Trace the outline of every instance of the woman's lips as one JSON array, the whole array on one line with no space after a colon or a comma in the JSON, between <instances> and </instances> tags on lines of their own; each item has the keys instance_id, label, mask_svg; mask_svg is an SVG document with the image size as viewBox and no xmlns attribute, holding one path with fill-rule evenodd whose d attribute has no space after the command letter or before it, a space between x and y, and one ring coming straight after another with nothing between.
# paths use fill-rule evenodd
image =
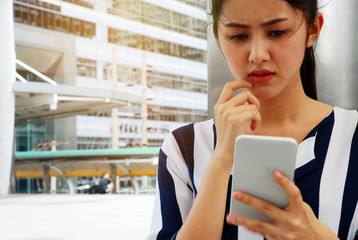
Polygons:
<instances>
[{"instance_id":1,"label":"woman's lips","mask_svg":"<svg viewBox=\"0 0 358 240\"><path fill-rule=\"evenodd\" d=\"M262 70L256 70L252 71L249 75L249 79L253 82L258 84L261 83L266 83L270 81L274 75L274 73L268 70L264 70L266 69Z\"/></svg>"}]
</instances>

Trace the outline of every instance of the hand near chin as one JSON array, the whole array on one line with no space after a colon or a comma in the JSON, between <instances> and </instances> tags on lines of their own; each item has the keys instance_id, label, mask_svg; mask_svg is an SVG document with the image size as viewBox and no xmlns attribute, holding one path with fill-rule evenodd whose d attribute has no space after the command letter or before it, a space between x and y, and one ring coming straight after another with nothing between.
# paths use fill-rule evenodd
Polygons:
<instances>
[{"instance_id":1,"label":"hand near chin","mask_svg":"<svg viewBox=\"0 0 358 240\"><path fill-rule=\"evenodd\" d=\"M327 226L323 224L317 219L309 205L303 201L300 191L294 183L285 176L276 171L273 176L276 182L287 192L289 200L289 204L285 209L281 209L265 201L244 193L237 191L233 194L235 199L248 205L254 208L268 216L275 221L271 222L257 219L253 219L237 216L230 214L227 217L227 223L235 225L242 225L248 230L259 234L263 236L267 239L295 239L299 240L308 239L339 239Z\"/></svg>"},{"instance_id":2,"label":"hand near chin","mask_svg":"<svg viewBox=\"0 0 358 240\"><path fill-rule=\"evenodd\" d=\"M232 98L234 91L243 88L251 88L253 83L243 80L240 81L235 81L226 83L217 103L214 108L215 116L215 125L217 133L217 143L215 151L226 156L232 162L232 158L234 150L234 144L236 136L243 134L245 126L249 123L251 130L255 130L260 126L261 118L259 111L260 104L256 97L248 90L244 91Z\"/></svg>"}]
</instances>

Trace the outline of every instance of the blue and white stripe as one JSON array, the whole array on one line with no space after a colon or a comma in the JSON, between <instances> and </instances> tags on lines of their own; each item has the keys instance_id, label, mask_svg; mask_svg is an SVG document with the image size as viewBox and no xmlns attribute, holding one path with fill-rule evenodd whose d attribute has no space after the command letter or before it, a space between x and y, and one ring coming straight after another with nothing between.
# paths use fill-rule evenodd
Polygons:
<instances>
[{"instance_id":1,"label":"blue and white stripe","mask_svg":"<svg viewBox=\"0 0 358 240\"><path fill-rule=\"evenodd\" d=\"M304 201L309 204L320 221L328 226L342 239L352 240L358 228L358 132L357 128L358 116L357 111L348 111L335 107L331 114L314 128L299 145L294 180L296 185L300 188ZM176 234L187 217L196 195L209 160L215 148L216 134L212 119L202 122L188 125L172 132L163 143L158 166L158 180L156 197L150 234L148 239L175 239ZM225 221L222 239L256 239L263 239L260 235L249 233L245 229L228 225ZM228 191L226 211L227 213L230 196L230 191ZM229 190L232 182L229 182Z\"/></svg>"}]
</instances>

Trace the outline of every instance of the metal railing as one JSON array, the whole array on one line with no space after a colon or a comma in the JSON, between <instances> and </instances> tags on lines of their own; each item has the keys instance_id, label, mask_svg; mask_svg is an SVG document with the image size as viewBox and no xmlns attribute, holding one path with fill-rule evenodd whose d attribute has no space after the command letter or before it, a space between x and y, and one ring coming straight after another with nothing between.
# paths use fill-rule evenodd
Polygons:
<instances>
[{"instance_id":1,"label":"metal railing","mask_svg":"<svg viewBox=\"0 0 358 240\"><path fill-rule=\"evenodd\" d=\"M17 59L16 60L16 64L27 70L33 74L46 82L47 82L53 85L57 85L57 82L56 82L38 71L21 61ZM20 74L16 73L16 78L22 82L26 83L27 81L27 80L23 78Z\"/></svg>"}]
</instances>

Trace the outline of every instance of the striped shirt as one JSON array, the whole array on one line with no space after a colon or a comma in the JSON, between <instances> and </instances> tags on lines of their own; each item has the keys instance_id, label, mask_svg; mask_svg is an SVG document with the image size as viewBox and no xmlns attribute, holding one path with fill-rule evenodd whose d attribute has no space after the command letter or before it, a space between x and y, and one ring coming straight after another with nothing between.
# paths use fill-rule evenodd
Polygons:
<instances>
[{"instance_id":1,"label":"striped shirt","mask_svg":"<svg viewBox=\"0 0 358 240\"><path fill-rule=\"evenodd\" d=\"M304 201L309 204L318 219L329 227L341 239L348 239L353 240L358 228L358 134L357 125L358 115L357 111L350 111L335 107L332 112L313 129L298 146L294 181L300 190ZM157 180L157 189L150 233L148 239L175 239L176 235L186 218L194 201L209 160L214 150L216 142L216 131L212 120L188 125L175 130L166 138L160 151ZM221 239L263 239L262 236L246 231L244 228L230 225L225 222ZM226 206L226 215L229 209L231 182L230 176Z\"/></svg>"}]
</instances>

